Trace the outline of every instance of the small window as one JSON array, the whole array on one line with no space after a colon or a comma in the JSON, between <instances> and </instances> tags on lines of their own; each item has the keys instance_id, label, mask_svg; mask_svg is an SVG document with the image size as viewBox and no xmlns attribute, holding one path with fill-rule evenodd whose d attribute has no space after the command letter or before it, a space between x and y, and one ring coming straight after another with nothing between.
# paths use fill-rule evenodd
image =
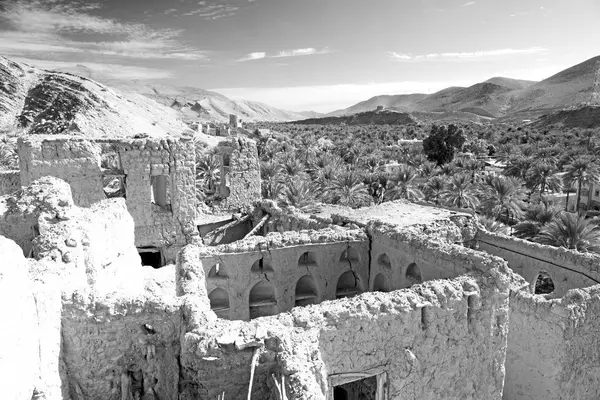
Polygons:
<instances>
[{"instance_id":1,"label":"small window","mask_svg":"<svg viewBox=\"0 0 600 400\"><path fill-rule=\"evenodd\" d=\"M549 274L545 271L541 271L537 276L534 288L534 294L549 294L555 291L555 287L553 281Z\"/></svg>"},{"instance_id":2,"label":"small window","mask_svg":"<svg viewBox=\"0 0 600 400\"><path fill-rule=\"evenodd\" d=\"M156 269L160 268L164 266L162 254L159 248L151 247L141 247L143 248L138 248L138 252L141 258L142 264L144 266L150 266Z\"/></svg>"},{"instance_id":3,"label":"small window","mask_svg":"<svg viewBox=\"0 0 600 400\"><path fill-rule=\"evenodd\" d=\"M409 287L415 284L418 284L422 282L422 277L420 269L416 263L411 263L408 267L405 275L406 279L407 287Z\"/></svg>"},{"instance_id":4,"label":"small window","mask_svg":"<svg viewBox=\"0 0 600 400\"><path fill-rule=\"evenodd\" d=\"M106 175L102 177L103 189L106 198L126 198L126 176L122 175L120 176Z\"/></svg>"},{"instance_id":5,"label":"small window","mask_svg":"<svg viewBox=\"0 0 600 400\"><path fill-rule=\"evenodd\" d=\"M596 197L600 197L600 189L596 189L594 195Z\"/></svg>"},{"instance_id":6,"label":"small window","mask_svg":"<svg viewBox=\"0 0 600 400\"><path fill-rule=\"evenodd\" d=\"M314 252L304 252L300 257L298 261L298 266L302 267L316 266L316 256Z\"/></svg>"},{"instance_id":7,"label":"small window","mask_svg":"<svg viewBox=\"0 0 600 400\"><path fill-rule=\"evenodd\" d=\"M340 261L343 262L359 262L360 260L359 254L357 250L350 246L345 250L344 250L340 257Z\"/></svg>"},{"instance_id":8,"label":"small window","mask_svg":"<svg viewBox=\"0 0 600 400\"><path fill-rule=\"evenodd\" d=\"M229 167L230 165L230 155L228 154L223 154L222 158L223 160L223 166L225 167Z\"/></svg>"},{"instance_id":9,"label":"small window","mask_svg":"<svg viewBox=\"0 0 600 400\"><path fill-rule=\"evenodd\" d=\"M388 255L384 253L379 256L378 261L379 265L384 268L391 269L391 263L390 259Z\"/></svg>"},{"instance_id":10,"label":"small window","mask_svg":"<svg viewBox=\"0 0 600 400\"><path fill-rule=\"evenodd\" d=\"M169 180L167 175L157 175L151 177L151 202L163 208L170 208L169 193Z\"/></svg>"}]
</instances>

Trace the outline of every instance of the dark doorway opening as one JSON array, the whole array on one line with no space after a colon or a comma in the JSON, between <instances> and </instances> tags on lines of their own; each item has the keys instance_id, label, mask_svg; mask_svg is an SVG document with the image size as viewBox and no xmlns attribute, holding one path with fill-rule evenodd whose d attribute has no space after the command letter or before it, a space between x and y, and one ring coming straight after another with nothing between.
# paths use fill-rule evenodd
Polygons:
<instances>
[{"instance_id":1,"label":"dark doorway opening","mask_svg":"<svg viewBox=\"0 0 600 400\"><path fill-rule=\"evenodd\" d=\"M146 266L150 266L156 269L160 268L164 266L163 258L160 249L153 247L141 247L143 248L138 248L138 252L141 258L142 265Z\"/></svg>"},{"instance_id":2,"label":"dark doorway opening","mask_svg":"<svg viewBox=\"0 0 600 400\"><path fill-rule=\"evenodd\" d=\"M334 400L377 400L377 376L372 376L367 378L347 383L334 387Z\"/></svg>"}]
</instances>

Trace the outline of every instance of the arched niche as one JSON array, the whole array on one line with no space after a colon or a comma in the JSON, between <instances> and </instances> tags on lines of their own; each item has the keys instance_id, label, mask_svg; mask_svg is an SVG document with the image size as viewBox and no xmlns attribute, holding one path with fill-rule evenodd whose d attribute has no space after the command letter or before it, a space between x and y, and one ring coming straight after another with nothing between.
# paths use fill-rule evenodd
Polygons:
<instances>
[{"instance_id":1,"label":"arched niche","mask_svg":"<svg viewBox=\"0 0 600 400\"><path fill-rule=\"evenodd\" d=\"M273 273L274 271L272 266L270 260L264 258L260 258L253 263L251 267L251 272L261 274L269 273Z\"/></svg>"},{"instance_id":2,"label":"arched niche","mask_svg":"<svg viewBox=\"0 0 600 400\"><path fill-rule=\"evenodd\" d=\"M352 297L363 292L362 284L360 280L356 274L352 271L347 271L340 276L337 283L336 290L336 298Z\"/></svg>"},{"instance_id":3,"label":"arched niche","mask_svg":"<svg viewBox=\"0 0 600 400\"><path fill-rule=\"evenodd\" d=\"M252 319L263 316L274 315L278 313L278 310L274 287L270 282L263 280L254 285L249 294L249 299L250 319Z\"/></svg>"},{"instance_id":4,"label":"arched niche","mask_svg":"<svg viewBox=\"0 0 600 400\"><path fill-rule=\"evenodd\" d=\"M389 292L390 290L388 281L386 277L381 273L380 273L375 277L373 287L373 291L385 292Z\"/></svg>"},{"instance_id":5,"label":"arched niche","mask_svg":"<svg viewBox=\"0 0 600 400\"><path fill-rule=\"evenodd\" d=\"M299 279L296 285L295 294L295 306L302 306L310 304L314 304L318 303L318 292L316 283L313 277L309 275L305 275Z\"/></svg>"},{"instance_id":6,"label":"arched niche","mask_svg":"<svg viewBox=\"0 0 600 400\"><path fill-rule=\"evenodd\" d=\"M226 270L223 264L219 262L212 266L208 274L208 278L228 278L228 275Z\"/></svg>"},{"instance_id":7,"label":"arched niche","mask_svg":"<svg viewBox=\"0 0 600 400\"><path fill-rule=\"evenodd\" d=\"M334 390L334 399L332 400L349 400L348 394L346 390L340 387L335 387Z\"/></svg>"},{"instance_id":8,"label":"arched niche","mask_svg":"<svg viewBox=\"0 0 600 400\"><path fill-rule=\"evenodd\" d=\"M221 318L229 318L229 297L228 293L225 289L221 288L217 288L210 292L209 296L210 306L213 311Z\"/></svg>"},{"instance_id":9,"label":"arched niche","mask_svg":"<svg viewBox=\"0 0 600 400\"><path fill-rule=\"evenodd\" d=\"M354 247L350 246L348 246L342 253L340 257L340 261L343 262L358 262L360 261L360 257L358 252Z\"/></svg>"},{"instance_id":10,"label":"arched niche","mask_svg":"<svg viewBox=\"0 0 600 400\"><path fill-rule=\"evenodd\" d=\"M555 286L551 277L546 271L540 271L536 277L533 288L533 294L549 294L555 291Z\"/></svg>"},{"instance_id":11,"label":"arched niche","mask_svg":"<svg viewBox=\"0 0 600 400\"><path fill-rule=\"evenodd\" d=\"M405 276L408 286L409 287L415 284L418 284L422 282L422 278L421 271L417 264L415 263L410 263L406 270Z\"/></svg>"},{"instance_id":12,"label":"arched niche","mask_svg":"<svg viewBox=\"0 0 600 400\"><path fill-rule=\"evenodd\" d=\"M316 254L313 252L305 252L299 257L298 262L299 267L304 267L317 266L316 258Z\"/></svg>"},{"instance_id":13,"label":"arched niche","mask_svg":"<svg viewBox=\"0 0 600 400\"><path fill-rule=\"evenodd\" d=\"M383 253L378 258L378 262L379 266L387 269L391 269L391 262L389 257L387 254Z\"/></svg>"}]
</instances>

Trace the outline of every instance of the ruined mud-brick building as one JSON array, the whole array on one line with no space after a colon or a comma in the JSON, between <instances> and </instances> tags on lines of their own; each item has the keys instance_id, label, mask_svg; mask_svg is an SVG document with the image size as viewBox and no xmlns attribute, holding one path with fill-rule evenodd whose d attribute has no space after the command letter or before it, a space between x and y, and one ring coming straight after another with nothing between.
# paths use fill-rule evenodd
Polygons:
<instances>
[{"instance_id":1,"label":"ruined mud-brick building","mask_svg":"<svg viewBox=\"0 0 600 400\"><path fill-rule=\"evenodd\" d=\"M222 213L197 209L192 162L194 147L187 138L95 140L54 137L20 141L22 188L0 198L0 313L3 323L0 348L0 391L6 399L128 400L133 399L213 400L223 393L229 399L280 399L279 390L285 391L288 399L367 400L402 399L596 399L600 389L600 317L600 256L549 247L485 231L470 214L398 201L358 210L324 205L310 215L260 199L260 188L252 185L259 170L253 142L234 138L215 146L225 172L220 183ZM159 249L163 261L158 269L147 266L147 247Z\"/></svg>"}]
</instances>

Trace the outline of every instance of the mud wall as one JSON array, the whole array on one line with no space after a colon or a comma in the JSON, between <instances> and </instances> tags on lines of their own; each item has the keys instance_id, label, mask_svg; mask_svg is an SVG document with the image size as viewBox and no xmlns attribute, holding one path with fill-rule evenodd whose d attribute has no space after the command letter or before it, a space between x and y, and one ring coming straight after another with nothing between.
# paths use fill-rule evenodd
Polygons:
<instances>
[{"instance_id":1,"label":"mud wall","mask_svg":"<svg viewBox=\"0 0 600 400\"><path fill-rule=\"evenodd\" d=\"M524 292L517 292L510 295L510 320L508 348L507 352L505 389L503 398L507 400L542 399L554 400L559 399L596 399L600 382L600 343L597 338L600 327L600 285L587 288L570 290L560 299L550 299Z\"/></svg>"},{"instance_id":2,"label":"mud wall","mask_svg":"<svg viewBox=\"0 0 600 400\"><path fill-rule=\"evenodd\" d=\"M552 297L562 297L569 289L588 287L600 283L600 256L589 253L581 253L566 249L543 245L507 236L479 231L476 237L480 250L502 258L506 260L511 269L525 278L530 284L533 291L537 276L542 271L547 272L551 277L555 287Z\"/></svg>"},{"instance_id":3,"label":"mud wall","mask_svg":"<svg viewBox=\"0 0 600 400\"><path fill-rule=\"evenodd\" d=\"M0 196L12 193L20 189L21 187L21 180L19 171L0 171Z\"/></svg>"},{"instance_id":4,"label":"mud wall","mask_svg":"<svg viewBox=\"0 0 600 400\"><path fill-rule=\"evenodd\" d=\"M242 208L252 204L262 198L260 172L260 166L256 144L253 140L240 137L236 137L229 140L221 142L218 147L220 154L222 154L220 194L224 199L220 206L230 210Z\"/></svg>"}]
</instances>

